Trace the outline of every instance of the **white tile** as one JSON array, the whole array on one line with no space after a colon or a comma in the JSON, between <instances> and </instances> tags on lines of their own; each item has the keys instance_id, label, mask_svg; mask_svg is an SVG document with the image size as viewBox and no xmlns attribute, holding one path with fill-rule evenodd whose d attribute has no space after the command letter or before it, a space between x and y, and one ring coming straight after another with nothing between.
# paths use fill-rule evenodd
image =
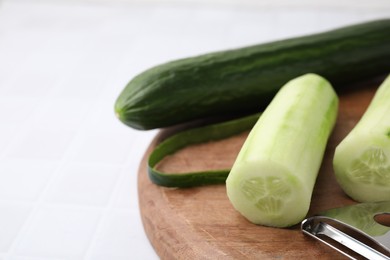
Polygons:
<instances>
[{"instance_id":1,"label":"white tile","mask_svg":"<svg viewBox=\"0 0 390 260\"><path fill-rule=\"evenodd\" d=\"M0 252L6 253L9 249L20 230L22 226L25 222L30 213L31 207L23 205L19 205L8 203L9 204L4 203L0 203Z\"/></svg>"},{"instance_id":2,"label":"white tile","mask_svg":"<svg viewBox=\"0 0 390 260\"><path fill-rule=\"evenodd\" d=\"M51 186L44 200L53 203L62 203L86 205L103 206L107 204L111 196L118 178L120 169L118 167L95 164L70 164L63 167L60 171L58 178Z\"/></svg>"},{"instance_id":3,"label":"white tile","mask_svg":"<svg viewBox=\"0 0 390 260\"><path fill-rule=\"evenodd\" d=\"M134 146L138 148L132 151L128 158L126 162L123 166L121 178L119 182L115 196L113 200L113 206L117 208L130 209L138 209L138 191L137 187L138 181L138 173L141 161L143 157L144 153L152 140L156 136L156 131L150 131L146 132L140 132L135 135L136 139Z\"/></svg>"},{"instance_id":4,"label":"white tile","mask_svg":"<svg viewBox=\"0 0 390 260\"><path fill-rule=\"evenodd\" d=\"M5 260L64 260L64 258L54 258L52 257L48 258L40 257L24 256L20 256L10 255L12 256L8 256Z\"/></svg>"},{"instance_id":5,"label":"white tile","mask_svg":"<svg viewBox=\"0 0 390 260\"><path fill-rule=\"evenodd\" d=\"M8 160L10 161L0 162L0 198L4 200L18 200L33 201L37 200L39 196L47 184L50 178L55 172L57 166L55 163L34 161L30 160Z\"/></svg>"},{"instance_id":6,"label":"white tile","mask_svg":"<svg viewBox=\"0 0 390 260\"><path fill-rule=\"evenodd\" d=\"M5 97L1 97L4 95L0 95L0 126L2 125L17 124L21 124L27 121L31 117L42 102L39 98L29 98L17 96Z\"/></svg>"},{"instance_id":7,"label":"white tile","mask_svg":"<svg viewBox=\"0 0 390 260\"><path fill-rule=\"evenodd\" d=\"M124 135L126 134L118 135L111 135L103 133L97 133L91 132L89 133L84 133L80 138L75 152L72 156L72 160L79 162L111 163L114 164L123 163L129 155L131 149L134 148L134 141L131 135Z\"/></svg>"},{"instance_id":8,"label":"white tile","mask_svg":"<svg viewBox=\"0 0 390 260\"><path fill-rule=\"evenodd\" d=\"M56 207L40 207L34 214L29 226L24 235L16 246L14 254L24 256L59 258L62 259L82 259L83 256L94 234L96 227L101 215L99 211L91 210Z\"/></svg>"},{"instance_id":9,"label":"white tile","mask_svg":"<svg viewBox=\"0 0 390 260\"><path fill-rule=\"evenodd\" d=\"M89 100L76 98L54 98L52 97L43 108L41 108L37 114L33 118L31 123L31 127L35 130L46 130L60 132L76 132L85 121L88 120L87 115L88 110Z\"/></svg>"},{"instance_id":10,"label":"white tile","mask_svg":"<svg viewBox=\"0 0 390 260\"><path fill-rule=\"evenodd\" d=\"M122 208L131 209L138 208L138 200L135 198L138 198L137 183L137 167L133 167L129 168L125 168L124 170L124 174L121 179L119 184L118 189L115 195L113 206L117 208Z\"/></svg>"},{"instance_id":11,"label":"white tile","mask_svg":"<svg viewBox=\"0 0 390 260\"><path fill-rule=\"evenodd\" d=\"M39 66L39 62L37 67L41 69L39 71L36 66L26 66L25 70L18 69L21 76L12 78L13 80L6 91L6 95L22 97L43 97L47 96L51 89L55 87L58 81L58 75L51 75L46 71L42 71L46 66Z\"/></svg>"},{"instance_id":12,"label":"white tile","mask_svg":"<svg viewBox=\"0 0 390 260\"><path fill-rule=\"evenodd\" d=\"M44 48L39 49L35 51L31 52L30 56L25 61L25 66L24 70L29 71L35 71L30 67L35 66L41 67L47 71L47 76L57 81L61 80L65 77L70 75L74 72L83 56L83 53L73 46L80 46L74 44L79 42L81 46L82 41L78 41L72 36L74 35L64 34L55 30L47 32L51 35L47 42L45 42ZM37 73L43 73L38 70Z\"/></svg>"},{"instance_id":13,"label":"white tile","mask_svg":"<svg viewBox=\"0 0 390 260\"><path fill-rule=\"evenodd\" d=\"M59 160L63 157L71 142L74 137L74 133L66 131L59 131L37 130L31 130L23 137L19 140L7 154L8 157L15 158L45 159L48 160Z\"/></svg>"},{"instance_id":14,"label":"white tile","mask_svg":"<svg viewBox=\"0 0 390 260\"><path fill-rule=\"evenodd\" d=\"M13 256L9 256L4 260L72 260L72 258L62 257L41 257L23 256L19 256L11 255Z\"/></svg>"},{"instance_id":15,"label":"white tile","mask_svg":"<svg viewBox=\"0 0 390 260\"><path fill-rule=\"evenodd\" d=\"M94 112L89 114L89 121L87 126L86 124L86 132L92 132L101 134L112 135L114 136L118 134L121 135L128 135L128 136L132 135L137 134L136 130L131 128L120 121L115 114L114 105L118 92L115 96L108 99L106 94L103 102L98 102L89 110ZM105 122L104 124L101 122Z\"/></svg>"},{"instance_id":16,"label":"white tile","mask_svg":"<svg viewBox=\"0 0 390 260\"><path fill-rule=\"evenodd\" d=\"M71 258L65 257L46 257L38 256L40 257L32 256L26 256L11 254L6 257L5 260L71 260Z\"/></svg>"},{"instance_id":17,"label":"white tile","mask_svg":"<svg viewBox=\"0 0 390 260\"><path fill-rule=\"evenodd\" d=\"M123 167L122 174L115 196L113 200L113 207L117 208L128 209L138 209L138 170L140 166L140 160L134 160L134 163L127 164Z\"/></svg>"},{"instance_id":18,"label":"white tile","mask_svg":"<svg viewBox=\"0 0 390 260\"><path fill-rule=\"evenodd\" d=\"M99 64L92 64L84 60L87 58L83 58L75 64L73 64L75 70L69 75L65 77L61 83L61 86L54 91L53 94L56 97L81 98L94 98L100 94L104 86L104 76L107 72L107 70L103 70L99 67ZM86 66L90 69L85 70Z\"/></svg>"},{"instance_id":19,"label":"white tile","mask_svg":"<svg viewBox=\"0 0 390 260\"><path fill-rule=\"evenodd\" d=\"M5 150L7 149L7 146L11 141L12 140L19 129L20 127L20 125L16 124L0 124L0 154Z\"/></svg>"},{"instance_id":20,"label":"white tile","mask_svg":"<svg viewBox=\"0 0 390 260\"><path fill-rule=\"evenodd\" d=\"M138 211L112 211L103 223L101 232L97 234L95 243L91 249L90 258L91 260L118 259L157 259L155 254L145 235ZM133 246L136 241L144 241L144 243L137 243L138 246Z\"/></svg>"}]
</instances>

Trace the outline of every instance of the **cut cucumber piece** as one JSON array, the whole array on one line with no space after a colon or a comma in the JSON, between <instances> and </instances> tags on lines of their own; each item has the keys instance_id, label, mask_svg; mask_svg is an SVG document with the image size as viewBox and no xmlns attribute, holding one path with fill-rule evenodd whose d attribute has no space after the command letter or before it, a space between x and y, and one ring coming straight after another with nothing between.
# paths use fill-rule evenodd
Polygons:
<instances>
[{"instance_id":1,"label":"cut cucumber piece","mask_svg":"<svg viewBox=\"0 0 390 260\"><path fill-rule=\"evenodd\" d=\"M228 198L236 209L250 221L256 224L278 227L287 227L298 223L307 215L315 182L321 164L328 139L335 123L338 107L338 98L329 82L320 76L313 74L307 74L290 81L279 91L256 123L239 153L226 182Z\"/></svg>"},{"instance_id":2,"label":"cut cucumber piece","mask_svg":"<svg viewBox=\"0 0 390 260\"><path fill-rule=\"evenodd\" d=\"M358 123L336 148L333 163L336 178L345 193L355 200L361 202L370 202L390 200L390 75L387 78L378 89L374 97L366 111Z\"/></svg>"}]
</instances>

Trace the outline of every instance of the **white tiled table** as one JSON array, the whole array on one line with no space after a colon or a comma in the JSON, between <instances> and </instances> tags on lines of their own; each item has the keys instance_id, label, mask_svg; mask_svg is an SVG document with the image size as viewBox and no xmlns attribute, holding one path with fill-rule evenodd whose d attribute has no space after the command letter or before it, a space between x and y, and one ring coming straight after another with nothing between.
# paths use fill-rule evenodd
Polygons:
<instances>
[{"instance_id":1,"label":"white tiled table","mask_svg":"<svg viewBox=\"0 0 390 260\"><path fill-rule=\"evenodd\" d=\"M156 255L145 236L139 214L137 198L137 171L141 157L156 131L136 131L121 124L114 116L113 105L116 98L129 79L146 68L169 60L211 51L242 46L326 29L341 25L390 15L390 1L318 1L318 6L307 0L292 4L288 1L170 1L166 2L152 1L21 1L0 1L0 260L73 259L157 259Z\"/></svg>"}]
</instances>

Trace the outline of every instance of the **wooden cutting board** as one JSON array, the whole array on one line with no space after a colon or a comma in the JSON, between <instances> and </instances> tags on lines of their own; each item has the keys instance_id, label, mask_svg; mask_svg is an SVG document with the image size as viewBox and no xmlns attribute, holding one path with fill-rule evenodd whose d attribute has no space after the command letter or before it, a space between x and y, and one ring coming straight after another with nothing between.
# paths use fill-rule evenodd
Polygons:
<instances>
[{"instance_id":1,"label":"wooden cutting board","mask_svg":"<svg viewBox=\"0 0 390 260\"><path fill-rule=\"evenodd\" d=\"M147 158L152 149L166 136L176 129L167 129L161 131L156 137L146 152L139 168L138 185L140 211L145 231L152 245L161 259L345 259L342 255L313 239L301 233L299 224L287 229L274 228L255 225L249 222L237 212L233 208L226 195L226 189L224 185L216 185L184 189L176 189L160 187L151 183L147 175ZM313 193L311 206L308 216L328 209L356 203L346 196L336 182L332 167L332 160L335 147L353 127L364 112L372 98L380 82L376 81L368 83L357 90L340 94L340 103L338 119L334 130L330 138L321 169ZM205 169L230 167L233 163L236 156L247 134L245 133L222 141L214 142L188 147L167 158L160 164L160 169L169 172L184 172Z\"/></svg>"}]
</instances>

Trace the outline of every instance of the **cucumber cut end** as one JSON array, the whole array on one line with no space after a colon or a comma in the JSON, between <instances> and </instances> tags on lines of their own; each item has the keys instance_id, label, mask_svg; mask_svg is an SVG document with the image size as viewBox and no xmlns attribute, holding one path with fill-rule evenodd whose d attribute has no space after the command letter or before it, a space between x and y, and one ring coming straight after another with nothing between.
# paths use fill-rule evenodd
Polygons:
<instances>
[{"instance_id":1,"label":"cucumber cut end","mask_svg":"<svg viewBox=\"0 0 390 260\"><path fill-rule=\"evenodd\" d=\"M353 180L363 183L368 184L372 184L380 186L386 186L386 184L390 183L390 166L388 162L388 159L383 149L376 147L372 147L363 152L361 156L354 160L352 162L347 172L348 176Z\"/></svg>"},{"instance_id":2,"label":"cucumber cut end","mask_svg":"<svg viewBox=\"0 0 390 260\"><path fill-rule=\"evenodd\" d=\"M390 77L389 75L379 87L369 106L357 124L336 148L333 162L336 178L344 191L353 199L362 202L373 202L390 200L390 121L388 116L390 109L388 98L390 95Z\"/></svg>"},{"instance_id":3,"label":"cucumber cut end","mask_svg":"<svg viewBox=\"0 0 390 260\"><path fill-rule=\"evenodd\" d=\"M227 194L235 209L251 222L256 224L277 227L286 227L291 226L299 222L307 213L310 201L306 201L307 195L307 190L302 187L299 180L286 169L280 166L269 162L262 165L253 166L244 165L236 167L235 171L245 172L246 177L238 179L228 177L227 182Z\"/></svg>"},{"instance_id":4,"label":"cucumber cut end","mask_svg":"<svg viewBox=\"0 0 390 260\"><path fill-rule=\"evenodd\" d=\"M274 215L278 213L283 206L285 200L291 195L292 191L290 186L282 178L271 176L266 177L257 177L250 179L245 179L241 181L240 186L243 193L245 197L253 202L255 207L267 215Z\"/></svg>"},{"instance_id":5,"label":"cucumber cut end","mask_svg":"<svg viewBox=\"0 0 390 260\"><path fill-rule=\"evenodd\" d=\"M360 202L371 202L389 200L390 196L390 147L384 143L383 145L373 144L373 142L367 143L363 137L359 137L360 143L352 142L341 143L339 147L336 150L334 160L334 168L337 181L345 192L353 199Z\"/></svg>"}]
</instances>

